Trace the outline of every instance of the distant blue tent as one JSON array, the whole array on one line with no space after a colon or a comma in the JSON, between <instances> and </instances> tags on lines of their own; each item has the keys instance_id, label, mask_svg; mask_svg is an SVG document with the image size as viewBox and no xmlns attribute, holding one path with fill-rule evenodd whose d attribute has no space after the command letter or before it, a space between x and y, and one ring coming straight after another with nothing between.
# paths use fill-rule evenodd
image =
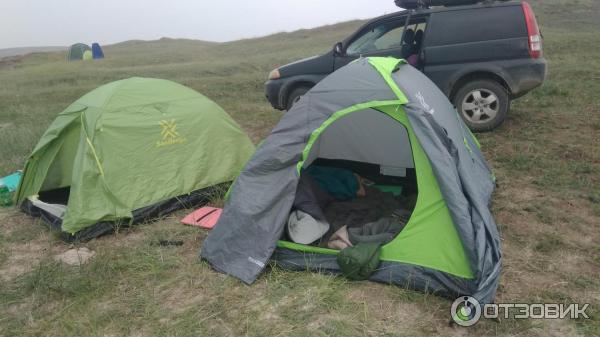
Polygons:
<instances>
[{"instance_id":1,"label":"distant blue tent","mask_svg":"<svg viewBox=\"0 0 600 337\"><path fill-rule=\"evenodd\" d=\"M104 58L104 55L102 49L98 43L93 43L92 46L92 51L93 59L100 59Z\"/></svg>"}]
</instances>

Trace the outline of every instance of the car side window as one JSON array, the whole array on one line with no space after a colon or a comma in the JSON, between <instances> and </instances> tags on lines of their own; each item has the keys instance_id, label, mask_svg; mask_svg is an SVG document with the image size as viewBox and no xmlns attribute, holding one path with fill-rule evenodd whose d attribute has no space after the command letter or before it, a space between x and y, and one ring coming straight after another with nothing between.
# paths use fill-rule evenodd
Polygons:
<instances>
[{"instance_id":1,"label":"car side window","mask_svg":"<svg viewBox=\"0 0 600 337\"><path fill-rule=\"evenodd\" d=\"M346 50L347 55L360 55L377 51L401 47L401 39L404 26L404 19L384 22L370 27L350 43Z\"/></svg>"},{"instance_id":2,"label":"car side window","mask_svg":"<svg viewBox=\"0 0 600 337\"><path fill-rule=\"evenodd\" d=\"M504 39L516 38L527 36L527 30L521 6L504 6L506 7L487 8L483 8L455 11L442 12L433 14L430 25L431 31L427 36L428 46L438 46Z\"/></svg>"}]
</instances>

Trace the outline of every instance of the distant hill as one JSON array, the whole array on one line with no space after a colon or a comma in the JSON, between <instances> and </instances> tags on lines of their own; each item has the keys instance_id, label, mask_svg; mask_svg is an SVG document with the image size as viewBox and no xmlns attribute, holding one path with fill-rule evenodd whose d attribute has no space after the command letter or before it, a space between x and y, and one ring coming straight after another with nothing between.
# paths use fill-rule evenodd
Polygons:
<instances>
[{"instance_id":1,"label":"distant hill","mask_svg":"<svg viewBox=\"0 0 600 337\"><path fill-rule=\"evenodd\" d=\"M175 38L163 37L157 40L141 40L137 39L124 41L108 45L104 45L103 47L123 47L141 45L145 44L168 43L176 44L179 43L191 43L199 45L204 45L209 46L219 44L216 42L201 40L181 38Z\"/></svg>"},{"instance_id":2,"label":"distant hill","mask_svg":"<svg viewBox=\"0 0 600 337\"><path fill-rule=\"evenodd\" d=\"M22 47L12 48L0 49L0 59L5 57L14 56L24 55L37 52L45 52L60 51L68 49L64 46L43 46L39 47Z\"/></svg>"}]
</instances>

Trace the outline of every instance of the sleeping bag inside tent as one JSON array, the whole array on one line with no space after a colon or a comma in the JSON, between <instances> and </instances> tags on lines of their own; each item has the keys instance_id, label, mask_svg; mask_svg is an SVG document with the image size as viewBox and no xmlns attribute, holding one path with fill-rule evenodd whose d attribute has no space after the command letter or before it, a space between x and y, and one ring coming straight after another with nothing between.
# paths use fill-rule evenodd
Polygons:
<instances>
[{"instance_id":1,"label":"sleeping bag inside tent","mask_svg":"<svg viewBox=\"0 0 600 337\"><path fill-rule=\"evenodd\" d=\"M361 58L339 69L317 84L285 115L249 161L232 186L219 221L203 243L200 255L216 269L232 275L249 284L253 283L271 260L281 267L297 270L315 270L343 274L353 279L367 279L430 292L445 296L472 295L484 303L492 301L496 291L500 268L500 249L497 228L488 207L495 183L477 142L446 97L427 77L404 61L392 58Z\"/></svg>"},{"instance_id":2,"label":"sleeping bag inside tent","mask_svg":"<svg viewBox=\"0 0 600 337\"><path fill-rule=\"evenodd\" d=\"M24 211L34 216L40 216L54 229L61 231L65 240L85 240L113 231L118 227L158 217L180 208L194 207L206 202L215 188L234 179L255 150L254 146L240 126L218 105L196 91L171 81L147 78L130 78L105 84L86 94L61 112L41 138L27 162L16 196L16 201Z\"/></svg>"}]
</instances>

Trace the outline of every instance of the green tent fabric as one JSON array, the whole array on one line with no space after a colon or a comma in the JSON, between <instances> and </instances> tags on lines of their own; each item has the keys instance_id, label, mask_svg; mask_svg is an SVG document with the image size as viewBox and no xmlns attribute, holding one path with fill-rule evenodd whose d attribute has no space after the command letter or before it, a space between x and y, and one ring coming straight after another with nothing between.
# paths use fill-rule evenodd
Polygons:
<instances>
[{"instance_id":1,"label":"green tent fabric","mask_svg":"<svg viewBox=\"0 0 600 337\"><path fill-rule=\"evenodd\" d=\"M91 60L93 59L93 55L91 50L85 50L83 53L82 59L85 60Z\"/></svg>"},{"instance_id":2,"label":"green tent fabric","mask_svg":"<svg viewBox=\"0 0 600 337\"><path fill-rule=\"evenodd\" d=\"M17 204L27 204L32 196L39 195L40 202L51 192L67 190L68 199L65 212L59 222L61 230L73 235L100 222L111 222L135 218L135 211L142 209L222 183L233 180L254 151L254 146L248 137L226 112L215 103L192 89L167 80L144 78L131 78L106 84L86 94L61 112L42 137L28 160L16 197Z\"/></svg>"},{"instance_id":3,"label":"green tent fabric","mask_svg":"<svg viewBox=\"0 0 600 337\"><path fill-rule=\"evenodd\" d=\"M77 43L72 45L69 49L67 58L69 61L80 60L84 60L86 56L86 51L89 51L89 56L91 60L92 53L91 55L91 47L86 44L81 43Z\"/></svg>"}]
</instances>

